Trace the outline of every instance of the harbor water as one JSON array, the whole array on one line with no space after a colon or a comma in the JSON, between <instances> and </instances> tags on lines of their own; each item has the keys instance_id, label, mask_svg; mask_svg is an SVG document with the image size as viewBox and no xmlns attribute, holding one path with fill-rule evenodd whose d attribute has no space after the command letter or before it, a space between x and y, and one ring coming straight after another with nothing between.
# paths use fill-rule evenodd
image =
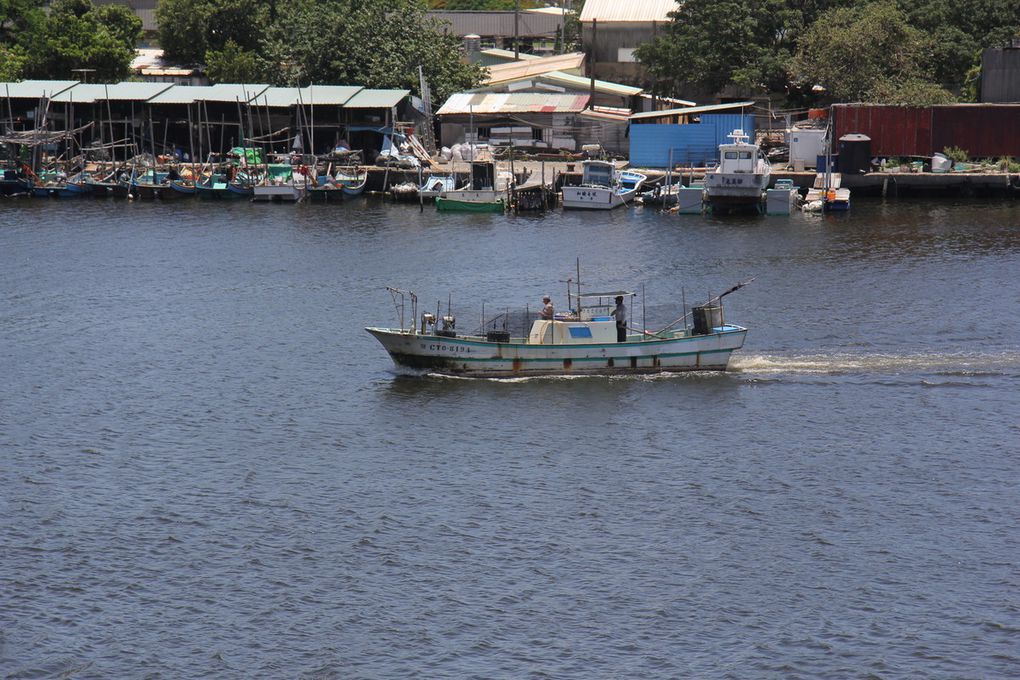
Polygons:
<instances>
[{"instance_id":1,"label":"harbor water","mask_svg":"<svg viewBox=\"0 0 1020 680\"><path fill-rule=\"evenodd\" d=\"M554 212L544 216L460 215L370 199L338 205L0 200L0 678L1009 678L1020 670L1020 214L1017 203L856 201L848 215L722 218L667 215L640 206L606 213ZM635 324L657 329L682 314L682 308L754 276L753 284L726 298L726 320L752 329L726 374L488 381L402 375L364 327L399 323L387 285L417 291L423 310L450 305L462 333L479 326L481 309L537 307L546 292L560 310L579 257L585 288L642 290L630 312Z\"/></svg>"}]
</instances>

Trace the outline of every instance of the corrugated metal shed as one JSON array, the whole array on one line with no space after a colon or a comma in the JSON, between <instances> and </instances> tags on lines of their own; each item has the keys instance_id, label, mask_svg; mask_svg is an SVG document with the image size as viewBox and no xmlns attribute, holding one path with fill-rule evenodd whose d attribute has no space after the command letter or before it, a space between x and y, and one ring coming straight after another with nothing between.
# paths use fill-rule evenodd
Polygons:
<instances>
[{"instance_id":1,"label":"corrugated metal shed","mask_svg":"<svg viewBox=\"0 0 1020 680\"><path fill-rule=\"evenodd\" d=\"M555 71L563 71L578 70L583 67L585 57L584 53L571 53L530 60L507 63L489 67L489 77L484 83L488 85L518 80Z\"/></svg>"},{"instance_id":2,"label":"corrugated metal shed","mask_svg":"<svg viewBox=\"0 0 1020 680\"><path fill-rule=\"evenodd\" d=\"M665 110L644 112L632 115L629 119L646 121L658 118L665 118L679 116L685 116L694 114L715 113L737 109L749 108L754 106L754 101L746 101L733 103L677 108Z\"/></svg>"},{"instance_id":3,"label":"corrugated metal shed","mask_svg":"<svg viewBox=\"0 0 1020 680\"><path fill-rule=\"evenodd\" d=\"M514 35L514 11L428 11L427 16L447 24L450 32L459 37L470 35L477 35L485 37L510 37ZM543 13L522 12L519 17L518 26L518 35L525 38L554 36L558 28L562 30L563 22L562 15Z\"/></svg>"},{"instance_id":4,"label":"corrugated metal shed","mask_svg":"<svg viewBox=\"0 0 1020 680\"><path fill-rule=\"evenodd\" d=\"M700 124L685 124L631 125L629 158L633 166L650 168L667 167L671 157L674 165L692 165L699 166L718 159L718 145L730 142L729 135L734 129L742 129L749 135L754 136L754 116L749 114L720 113L702 115Z\"/></svg>"},{"instance_id":5,"label":"corrugated metal shed","mask_svg":"<svg viewBox=\"0 0 1020 680\"><path fill-rule=\"evenodd\" d=\"M397 105L406 97L410 94L410 90L384 89L362 89L344 104L345 108L356 109L367 109L390 108Z\"/></svg>"},{"instance_id":6,"label":"corrugated metal shed","mask_svg":"<svg viewBox=\"0 0 1020 680\"><path fill-rule=\"evenodd\" d=\"M507 94L497 93L459 93L451 96L435 114L439 116L446 115L526 113L576 113L584 110L589 99L589 95L571 95L524 93L511 93Z\"/></svg>"},{"instance_id":7,"label":"corrugated metal shed","mask_svg":"<svg viewBox=\"0 0 1020 680\"><path fill-rule=\"evenodd\" d=\"M345 104L363 88L359 86L328 86L322 85L300 88L293 88L271 87L262 92L253 103L262 106L267 106L271 108L287 108L301 104L307 105L318 105L341 106Z\"/></svg>"},{"instance_id":8,"label":"corrugated metal shed","mask_svg":"<svg viewBox=\"0 0 1020 680\"><path fill-rule=\"evenodd\" d=\"M148 103L157 104L188 104L199 101L231 103L239 101L245 104L261 95L270 86L263 84L218 84L211 86L175 86L151 98Z\"/></svg>"},{"instance_id":9,"label":"corrugated metal shed","mask_svg":"<svg viewBox=\"0 0 1020 680\"><path fill-rule=\"evenodd\" d=\"M649 23L653 22L664 23L670 21L669 13L678 9L678 4L676 0L629 0L625 2L618 0L586 0L579 19L583 23L591 23L594 18L599 24L608 23Z\"/></svg>"},{"instance_id":10,"label":"corrugated metal shed","mask_svg":"<svg viewBox=\"0 0 1020 680\"><path fill-rule=\"evenodd\" d=\"M78 84L78 81L34 80L28 80L12 83L0 83L0 96L14 98L38 99L45 97L52 97Z\"/></svg>"},{"instance_id":11,"label":"corrugated metal shed","mask_svg":"<svg viewBox=\"0 0 1020 680\"><path fill-rule=\"evenodd\" d=\"M79 84L53 97L52 101L59 103L93 103L97 101L139 101L143 102L172 87L172 83L150 83L126 82L115 84Z\"/></svg>"},{"instance_id":12,"label":"corrugated metal shed","mask_svg":"<svg viewBox=\"0 0 1020 680\"><path fill-rule=\"evenodd\" d=\"M591 82L589 78L560 71L555 71L538 77L542 80L567 87L588 89ZM643 92L641 88L595 79L595 91L599 93L610 94L624 97L637 95Z\"/></svg>"}]
</instances>

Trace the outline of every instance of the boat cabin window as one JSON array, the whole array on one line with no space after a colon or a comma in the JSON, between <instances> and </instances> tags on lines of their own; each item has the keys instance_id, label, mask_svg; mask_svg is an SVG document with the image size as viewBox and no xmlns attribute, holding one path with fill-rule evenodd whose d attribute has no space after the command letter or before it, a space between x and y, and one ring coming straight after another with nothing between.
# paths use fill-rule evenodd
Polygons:
<instances>
[{"instance_id":1,"label":"boat cabin window","mask_svg":"<svg viewBox=\"0 0 1020 680\"><path fill-rule=\"evenodd\" d=\"M742 151L744 152L740 152L740 158L743 159L751 159L752 155L750 151Z\"/></svg>"},{"instance_id":2,"label":"boat cabin window","mask_svg":"<svg viewBox=\"0 0 1020 680\"><path fill-rule=\"evenodd\" d=\"M737 159L738 155L736 151L728 151L726 152L725 153L725 158L730 160Z\"/></svg>"},{"instance_id":3,"label":"boat cabin window","mask_svg":"<svg viewBox=\"0 0 1020 680\"><path fill-rule=\"evenodd\" d=\"M611 183L611 173L610 168L602 166L589 166L587 179L588 183L608 185Z\"/></svg>"}]
</instances>

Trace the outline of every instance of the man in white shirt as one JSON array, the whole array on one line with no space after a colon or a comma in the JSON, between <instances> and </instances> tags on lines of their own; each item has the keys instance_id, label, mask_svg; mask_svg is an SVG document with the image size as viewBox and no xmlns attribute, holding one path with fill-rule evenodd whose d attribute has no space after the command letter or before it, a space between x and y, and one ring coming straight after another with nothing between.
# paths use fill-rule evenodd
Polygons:
<instances>
[{"instance_id":1,"label":"man in white shirt","mask_svg":"<svg viewBox=\"0 0 1020 680\"><path fill-rule=\"evenodd\" d=\"M554 316L554 307L549 296L547 295L543 297L543 307L540 314L540 318L543 320L553 320Z\"/></svg>"}]
</instances>

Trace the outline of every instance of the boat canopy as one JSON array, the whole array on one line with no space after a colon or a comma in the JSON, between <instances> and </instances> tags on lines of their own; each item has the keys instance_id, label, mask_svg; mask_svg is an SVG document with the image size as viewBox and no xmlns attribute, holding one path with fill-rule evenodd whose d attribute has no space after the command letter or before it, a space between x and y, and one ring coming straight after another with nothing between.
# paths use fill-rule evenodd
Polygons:
<instances>
[{"instance_id":1,"label":"boat canopy","mask_svg":"<svg viewBox=\"0 0 1020 680\"><path fill-rule=\"evenodd\" d=\"M581 299L602 298L614 298L618 296L635 296L637 293L625 291L613 291L609 292L583 293L579 296Z\"/></svg>"}]
</instances>

